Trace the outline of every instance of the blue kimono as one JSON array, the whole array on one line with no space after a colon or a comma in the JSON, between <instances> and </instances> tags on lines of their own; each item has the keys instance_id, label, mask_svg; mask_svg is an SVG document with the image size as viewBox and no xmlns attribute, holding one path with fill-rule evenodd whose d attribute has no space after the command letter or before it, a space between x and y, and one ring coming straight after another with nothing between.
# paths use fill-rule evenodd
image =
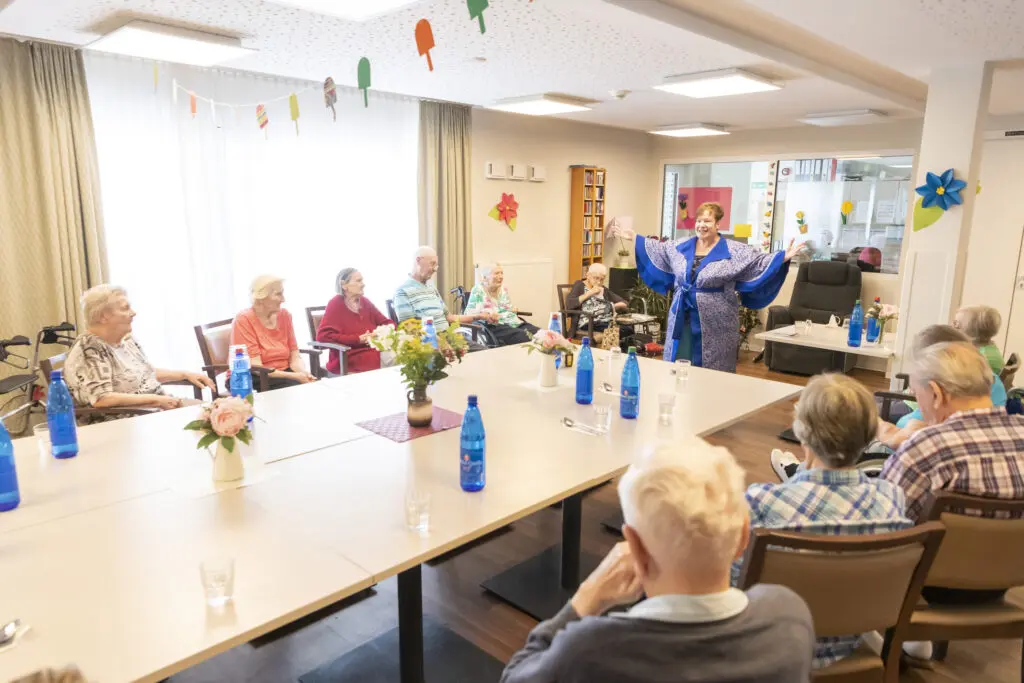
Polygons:
<instances>
[{"instance_id":1,"label":"blue kimono","mask_svg":"<svg viewBox=\"0 0 1024 683\"><path fill-rule=\"evenodd\" d=\"M747 245L722 237L693 271L697 237L683 241L663 242L636 236L636 259L640 276L649 287L663 295L675 289L668 319L664 359L670 361L688 358L696 366L735 373L740 336L737 291L744 306L753 309L762 309L775 299L788 273L789 265L783 252L767 254Z\"/></svg>"}]
</instances>

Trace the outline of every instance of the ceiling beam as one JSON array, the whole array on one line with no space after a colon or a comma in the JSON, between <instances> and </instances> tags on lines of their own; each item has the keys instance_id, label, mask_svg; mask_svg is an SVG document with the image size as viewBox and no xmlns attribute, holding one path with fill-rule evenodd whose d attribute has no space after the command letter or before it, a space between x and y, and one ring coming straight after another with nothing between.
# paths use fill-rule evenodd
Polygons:
<instances>
[{"instance_id":1,"label":"ceiling beam","mask_svg":"<svg viewBox=\"0 0 1024 683\"><path fill-rule=\"evenodd\" d=\"M914 111L923 112L928 90L927 84L823 39L817 35L740 0L605 0L609 3L734 47L772 61L840 83Z\"/></svg>"}]
</instances>

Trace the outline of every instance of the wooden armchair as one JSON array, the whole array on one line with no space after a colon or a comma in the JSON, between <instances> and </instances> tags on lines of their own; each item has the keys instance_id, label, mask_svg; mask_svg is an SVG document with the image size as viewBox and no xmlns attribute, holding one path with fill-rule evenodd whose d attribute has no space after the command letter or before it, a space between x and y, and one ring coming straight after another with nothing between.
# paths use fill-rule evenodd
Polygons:
<instances>
[{"instance_id":1,"label":"wooden armchair","mask_svg":"<svg viewBox=\"0 0 1024 683\"><path fill-rule=\"evenodd\" d=\"M193 326L204 363L202 370L207 373L216 386L219 386L218 377L229 370L229 353L232 319L227 319L206 324ZM251 369L254 389L258 391L266 391L269 387L268 376L272 370L261 366L253 366ZM229 387L225 386L225 395L230 393Z\"/></svg>"},{"instance_id":2,"label":"wooden armchair","mask_svg":"<svg viewBox=\"0 0 1024 683\"><path fill-rule=\"evenodd\" d=\"M340 375L347 375L347 357L350 347L340 344L317 341L317 337L318 331L326 310L326 306L318 306L305 308L310 333L311 347L319 353L324 350L334 350L338 351L340 360ZM320 377L327 376L327 370L322 368L322 374L316 376Z\"/></svg>"},{"instance_id":3,"label":"wooden armchair","mask_svg":"<svg viewBox=\"0 0 1024 683\"><path fill-rule=\"evenodd\" d=\"M890 633L907 625L919 599L921 590L945 532L941 523L932 522L899 532L867 535L827 536L768 529L755 529L745 554L738 588L745 590L758 583L784 585L798 594L808 605L818 638L858 634L876 630ZM895 666L895 677L886 668L888 648L879 656L865 646L837 662L813 672L812 680L840 683L881 683L898 678L899 647L895 644L895 662L889 657L889 666Z\"/></svg>"},{"instance_id":4,"label":"wooden armchair","mask_svg":"<svg viewBox=\"0 0 1024 683\"><path fill-rule=\"evenodd\" d=\"M562 328L563 332L567 338L575 338L578 332L579 325L585 317L587 328L587 335L593 343L595 334L594 327L594 322L591 316L580 309L567 310L566 300L573 287L573 284L556 284L556 288L559 304L559 311L562 317Z\"/></svg>"}]
</instances>

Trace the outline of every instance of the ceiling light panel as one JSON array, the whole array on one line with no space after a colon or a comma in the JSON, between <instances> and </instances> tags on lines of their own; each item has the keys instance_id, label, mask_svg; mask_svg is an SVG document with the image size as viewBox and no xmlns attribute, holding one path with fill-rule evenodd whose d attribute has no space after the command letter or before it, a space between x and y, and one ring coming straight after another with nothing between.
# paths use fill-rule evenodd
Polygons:
<instances>
[{"instance_id":1,"label":"ceiling light panel","mask_svg":"<svg viewBox=\"0 0 1024 683\"><path fill-rule=\"evenodd\" d=\"M550 115L591 110L591 101L575 98L545 94L500 100L487 108L507 112L537 116Z\"/></svg>"},{"instance_id":2,"label":"ceiling light panel","mask_svg":"<svg viewBox=\"0 0 1024 683\"><path fill-rule=\"evenodd\" d=\"M133 21L92 43L85 49L146 59L207 67L217 65L237 58L255 53L255 50L242 47L239 39L143 21Z\"/></svg>"},{"instance_id":3,"label":"ceiling light panel","mask_svg":"<svg viewBox=\"0 0 1024 683\"><path fill-rule=\"evenodd\" d=\"M724 70L669 77L662 84L654 86L655 89L699 99L771 91L780 89L782 85L740 69L728 69Z\"/></svg>"},{"instance_id":4,"label":"ceiling light panel","mask_svg":"<svg viewBox=\"0 0 1024 683\"><path fill-rule=\"evenodd\" d=\"M668 126L649 131L650 133L663 136L684 138L685 137L698 137L722 135L726 135L730 133L721 126L713 124L698 123L673 126Z\"/></svg>"}]
</instances>

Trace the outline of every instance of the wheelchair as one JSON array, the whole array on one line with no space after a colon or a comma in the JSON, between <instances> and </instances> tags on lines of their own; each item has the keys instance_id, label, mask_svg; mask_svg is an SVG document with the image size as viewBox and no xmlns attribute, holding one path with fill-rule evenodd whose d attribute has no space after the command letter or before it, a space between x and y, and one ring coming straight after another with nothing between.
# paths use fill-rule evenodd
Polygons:
<instances>
[{"instance_id":1,"label":"wheelchair","mask_svg":"<svg viewBox=\"0 0 1024 683\"><path fill-rule=\"evenodd\" d=\"M0 362L13 368L16 373L0 379L0 418L12 436L20 436L29 430L31 413L45 411L46 378L40 379L39 355L42 345L60 345L70 348L75 340L75 326L66 321L56 325L43 327L37 335L31 357L17 353L14 349L33 346L26 336L18 335L8 339L0 339Z\"/></svg>"}]
</instances>

